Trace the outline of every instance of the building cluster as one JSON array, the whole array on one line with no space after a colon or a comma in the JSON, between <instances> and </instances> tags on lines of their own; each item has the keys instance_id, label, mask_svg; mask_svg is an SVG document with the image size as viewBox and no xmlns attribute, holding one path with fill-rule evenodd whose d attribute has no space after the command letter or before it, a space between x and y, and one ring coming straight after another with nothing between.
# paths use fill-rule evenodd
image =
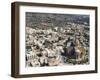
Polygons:
<instances>
[{"instance_id":1,"label":"building cluster","mask_svg":"<svg viewBox=\"0 0 100 80\"><path fill-rule=\"evenodd\" d=\"M77 47L75 46L81 47L85 49L85 58L83 59L81 59L81 64L85 64L89 63L89 27L85 25L81 24L70 23L65 26L63 27L56 27L58 26L51 28L45 29L45 27L40 29L41 28L36 28L26 27L26 66L31 67L49 66L54 66L63 65L74 64L76 59L71 59L73 58L69 59L66 54L68 53L63 49L66 49L70 47ZM71 54L70 57L72 56Z\"/></svg>"}]
</instances>

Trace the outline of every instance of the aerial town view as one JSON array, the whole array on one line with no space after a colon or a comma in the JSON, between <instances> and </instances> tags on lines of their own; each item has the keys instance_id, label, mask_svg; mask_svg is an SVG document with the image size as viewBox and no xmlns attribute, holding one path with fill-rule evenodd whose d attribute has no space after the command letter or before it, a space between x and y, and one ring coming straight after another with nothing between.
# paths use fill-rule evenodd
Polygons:
<instances>
[{"instance_id":1,"label":"aerial town view","mask_svg":"<svg viewBox=\"0 0 100 80\"><path fill-rule=\"evenodd\" d=\"M90 34L89 36L90 30L90 24L89 20L90 16L88 15L80 14L64 14L46 13L40 13L26 12L26 17L25 34L25 61L26 67L38 67L53 66L57 66L78 65L88 65L89 63L89 56L90 52L89 49L90 43L89 45L90 39Z\"/></svg>"}]
</instances>

